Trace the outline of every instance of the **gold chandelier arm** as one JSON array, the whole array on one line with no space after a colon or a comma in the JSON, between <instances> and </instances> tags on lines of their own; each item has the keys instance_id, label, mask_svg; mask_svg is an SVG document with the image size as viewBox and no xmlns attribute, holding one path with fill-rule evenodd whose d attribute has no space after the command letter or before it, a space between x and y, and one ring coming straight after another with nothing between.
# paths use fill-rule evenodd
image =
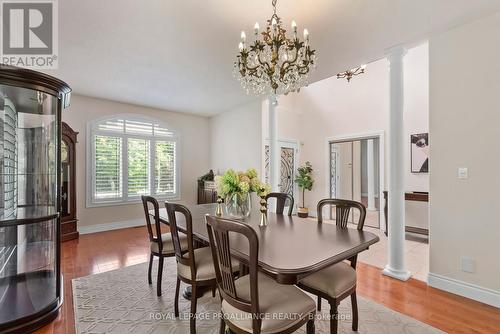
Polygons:
<instances>
[{"instance_id":1,"label":"gold chandelier arm","mask_svg":"<svg viewBox=\"0 0 500 334\"><path fill-rule=\"evenodd\" d=\"M299 50L295 49L295 54L293 59L292 60L288 60L283 62L282 67L283 69L287 69L292 64L296 62L298 58L298 56Z\"/></svg>"}]
</instances>

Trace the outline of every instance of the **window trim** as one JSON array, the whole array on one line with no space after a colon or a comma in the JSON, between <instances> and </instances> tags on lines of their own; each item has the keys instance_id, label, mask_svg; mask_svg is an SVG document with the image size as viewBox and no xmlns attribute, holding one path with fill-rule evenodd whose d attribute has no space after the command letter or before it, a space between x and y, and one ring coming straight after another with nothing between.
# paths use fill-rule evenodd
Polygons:
<instances>
[{"instance_id":1,"label":"window trim","mask_svg":"<svg viewBox=\"0 0 500 334\"><path fill-rule=\"evenodd\" d=\"M98 118L91 121L87 122L86 141L86 208L113 206L136 204L141 203L140 195L135 198L128 198L128 170L127 159L128 147L126 139L130 138L139 139L146 139L151 141L150 148L150 163L149 169L150 177L154 175L155 162L154 161L156 155L154 143L158 141L171 141L175 143L175 168L174 166L175 176L176 190L175 194L163 195L150 194L158 200L181 200L181 144L179 132L167 123L156 118L138 114L126 113L115 114ZM95 135L99 135L114 136L122 139L122 176L121 180L122 184L122 197L118 199L116 198L95 201L94 196L95 158L94 148L95 146ZM121 118L125 120L156 123L168 129L173 135L169 137L118 133L99 130L95 127L100 123L107 120L117 119Z\"/></svg>"}]
</instances>

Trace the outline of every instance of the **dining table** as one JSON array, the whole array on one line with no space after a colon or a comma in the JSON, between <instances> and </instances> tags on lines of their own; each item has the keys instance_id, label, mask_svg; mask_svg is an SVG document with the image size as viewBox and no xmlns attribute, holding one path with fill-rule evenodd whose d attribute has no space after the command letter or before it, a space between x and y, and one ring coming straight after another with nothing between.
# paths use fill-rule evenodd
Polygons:
<instances>
[{"instance_id":1,"label":"dining table","mask_svg":"<svg viewBox=\"0 0 500 334\"><path fill-rule=\"evenodd\" d=\"M258 253L258 262L259 270L272 277L279 283L286 284L295 284L302 278L315 272L342 261L352 259L375 243L379 241L379 237L373 233L367 231L359 230L355 227L342 228L333 223L324 221L320 223L310 218L301 218L295 215L291 216L267 212L267 223L264 227L260 225L260 211L254 210L247 218L240 220L254 229L257 235L259 244ZM192 232L197 241L207 245L209 241L205 217L207 215L215 216L217 204L212 203L197 205L187 205L192 217ZM232 256L244 265L248 263L249 257L249 248L247 240L241 235L235 234L230 236L230 247ZM186 233L186 221L183 214L177 213L176 217L178 230ZM160 221L168 225L168 216L165 208L160 208ZM222 218L233 219L223 214Z\"/></svg>"}]
</instances>

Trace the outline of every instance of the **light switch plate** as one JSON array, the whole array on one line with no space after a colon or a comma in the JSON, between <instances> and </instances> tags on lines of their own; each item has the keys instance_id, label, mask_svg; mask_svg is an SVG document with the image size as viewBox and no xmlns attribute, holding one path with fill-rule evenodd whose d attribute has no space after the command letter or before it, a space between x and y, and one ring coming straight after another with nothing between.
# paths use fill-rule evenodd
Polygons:
<instances>
[{"instance_id":1,"label":"light switch plate","mask_svg":"<svg viewBox=\"0 0 500 334\"><path fill-rule=\"evenodd\" d=\"M462 167L460 168L458 168L458 174L457 172L458 179L468 179L468 168Z\"/></svg>"}]
</instances>

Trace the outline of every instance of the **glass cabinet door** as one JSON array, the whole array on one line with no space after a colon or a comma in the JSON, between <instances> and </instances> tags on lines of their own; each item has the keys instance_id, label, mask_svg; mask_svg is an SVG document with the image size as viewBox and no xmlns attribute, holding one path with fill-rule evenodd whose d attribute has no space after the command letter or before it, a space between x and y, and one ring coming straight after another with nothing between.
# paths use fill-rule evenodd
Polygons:
<instances>
[{"instance_id":1,"label":"glass cabinet door","mask_svg":"<svg viewBox=\"0 0 500 334\"><path fill-rule=\"evenodd\" d=\"M58 116L57 109L58 99L54 96L30 89L0 85L0 238L0 324L36 314L56 302L58 297L57 233L58 215L57 197L58 171L57 155L58 147Z\"/></svg>"}]
</instances>

